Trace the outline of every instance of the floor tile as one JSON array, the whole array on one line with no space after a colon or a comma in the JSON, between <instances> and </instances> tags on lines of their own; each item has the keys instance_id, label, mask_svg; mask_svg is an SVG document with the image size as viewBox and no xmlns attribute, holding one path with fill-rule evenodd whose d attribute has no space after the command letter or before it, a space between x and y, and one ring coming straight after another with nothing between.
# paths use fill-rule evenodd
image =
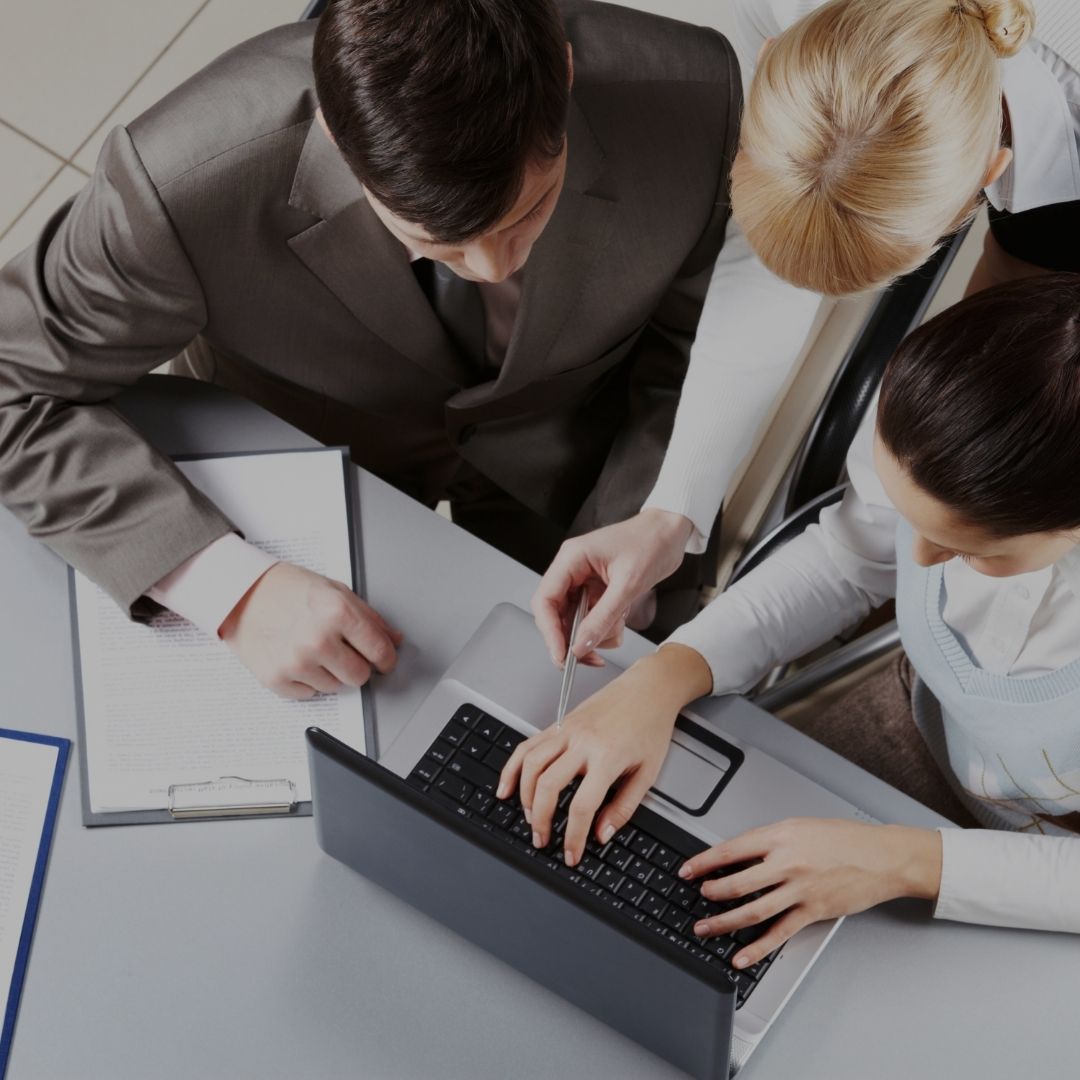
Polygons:
<instances>
[{"instance_id":1,"label":"floor tile","mask_svg":"<svg viewBox=\"0 0 1080 1080\"><path fill-rule=\"evenodd\" d=\"M129 122L179 84L229 48L271 27L296 20L302 7L296 0L211 0L208 4L102 124L75 159L77 164L90 172L108 132L115 126Z\"/></svg>"},{"instance_id":2,"label":"floor tile","mask_svg":"<svg viewBox=\"0 0 1080 1080\"><path fill-rule=\"evenodd\" d=\"M0 123L0 160L3 164L3 182L0 186L0 235L19 213L27 206L63 165L62 161L11 129Z\"/></svg>"},{"instance_id":3,"label":"floor tile","mask_svg":"<svg viewBox=\"0 0 1080 1080\"><path fill-rule=\"evenodd\" d=\"M48 218L64 201L76 193L87 181L86 176L72 166L65 166L62 170L28 207L0 239L0 267L20 251L32 243Z\"/></svg>"},{"instance_id":4,"label":"floor tile","mask_svg":"<svg viewBox=\"0 0 1080 1080\"><path fill-rule=\"evenodd\" d=\"M95 0L91 3L29 3L5 5L0 41L0 116L62 157L69 158L206 0Z\"/></svg>"}]
</instances>

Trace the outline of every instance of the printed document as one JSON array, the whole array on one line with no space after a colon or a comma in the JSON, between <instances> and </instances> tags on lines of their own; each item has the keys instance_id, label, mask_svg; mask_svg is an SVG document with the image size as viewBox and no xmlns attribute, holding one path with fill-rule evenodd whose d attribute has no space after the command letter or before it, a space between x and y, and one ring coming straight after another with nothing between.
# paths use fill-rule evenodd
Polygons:
<instances>
[{"instance_id":1,"label":"printed document","mask_svg":"<svg viewBox=\"0 0 1080 1080\"><path fill-rule=\"evenodd\" d=\"M255 781L292 780L298 802L311 799L304 730L314 724L362 752L365 748L364 712L359 689L302 701L287 701L262 686L225 644L169 612L145 624L133 623L99 587L76 573L76 606L90 803L94 813L169 808L169 785L198 784L232 775ZM335 449L199 459L178 464L187 477L214 501L250 542L274 555L353 587L343 454Z\"/></svg>"}]
</instances>

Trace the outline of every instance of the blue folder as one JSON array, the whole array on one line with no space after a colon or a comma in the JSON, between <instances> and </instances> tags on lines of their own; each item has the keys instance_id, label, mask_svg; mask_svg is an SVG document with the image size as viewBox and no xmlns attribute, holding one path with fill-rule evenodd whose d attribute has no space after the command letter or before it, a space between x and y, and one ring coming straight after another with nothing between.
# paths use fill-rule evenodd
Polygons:
<instances>
[{"instance_id":1,"label":"blue folder","mask_svg":"<svg viewBox=\"0 0 1080 1080\"><path fill-rule=\"evenodd\" d=\"M0 728L0 738L50 745L57 748L57 758L34 870L24 915L0 1037L0 1080L4 1078L10 1053L15 1022L40 900L70 745L70 740Z\"/></svg>"}]
</instances>

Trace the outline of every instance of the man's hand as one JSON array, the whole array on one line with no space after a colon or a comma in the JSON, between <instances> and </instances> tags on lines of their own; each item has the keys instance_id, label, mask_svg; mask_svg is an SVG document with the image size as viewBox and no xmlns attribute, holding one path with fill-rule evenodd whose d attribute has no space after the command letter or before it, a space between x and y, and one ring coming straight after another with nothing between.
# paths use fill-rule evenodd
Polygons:
<instances>
[{"instance_id":1,"label":"man's hand","mask_svg":"<svg viewBox=\"0 0 1080 1080\"><path fill-rule=\"evenodd\" d=\"M564 542L532 598L532 612L555 665L561 666L566 655L568 627L573 615L573 593L582 586L589 590L590 611L582 623L573 649L577 657L588 663L600 663L594 649L619 645L625 625L641 630L650 624L655 613L654 586L678 569L694 526L686 516L649 508L627 520Z\"/></svg>"},{"instance_id":2,"label":"man's hand","mask_svg":"<svg viewBox=\"0 0 1080 1080\"><path fill-rule=\"evenodd\" d=\"M265 573L233 609L220 628L221 636L262 683L287 699L308 699L318 692L335 693L346 687L359 687L368 681L373 669L385 674L394 669L402 635L344 585L283 561Z\"/></svg>"}]
</instances>

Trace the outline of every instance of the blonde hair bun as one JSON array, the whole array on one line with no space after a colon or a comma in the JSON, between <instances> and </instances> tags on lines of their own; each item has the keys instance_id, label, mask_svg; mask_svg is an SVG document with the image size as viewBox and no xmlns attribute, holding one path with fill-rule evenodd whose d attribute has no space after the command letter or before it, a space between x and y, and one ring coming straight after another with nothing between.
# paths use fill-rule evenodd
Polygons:
<instances>
[{"instance_id":1,"label":"blonde hair bun","mask_svg":"<svg viewBox=\"0 0 1080 1080\"><path fill-rule=\"evenodd\" d=\"M1032 36L1035 23L1035 12L1029 0L960 0L956 7L960 14L982 22L992 48L999 58L1008 58L1019 52Z\"/></svg>"}]
</instances>

